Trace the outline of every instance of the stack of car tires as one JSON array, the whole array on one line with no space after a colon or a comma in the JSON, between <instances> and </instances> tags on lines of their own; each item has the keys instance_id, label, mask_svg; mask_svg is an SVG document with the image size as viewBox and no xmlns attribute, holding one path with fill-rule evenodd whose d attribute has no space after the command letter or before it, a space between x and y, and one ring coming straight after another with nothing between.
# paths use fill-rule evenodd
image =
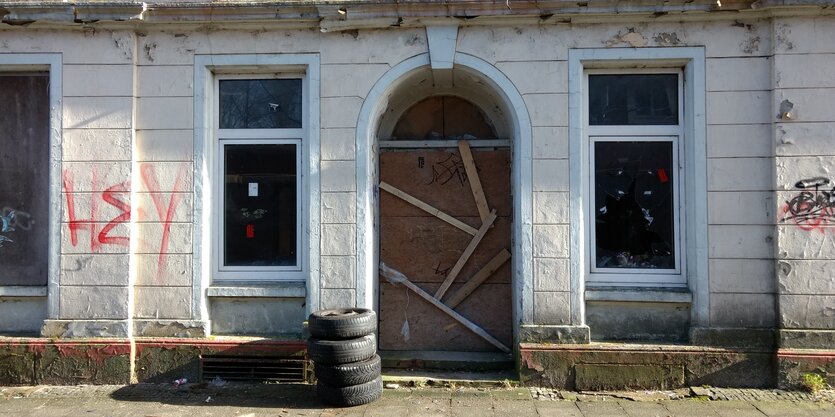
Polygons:
<instances>
[{"instance_id":1,"label":"stack of car tires","mask_svg":"<svg viewBox=\"0 0 835 417\"><path fill-rule=\"evenodd\" d=\"M376 334L377 321L375 311L367 309L350 308L342 309L319 310L311 314L308 321L308 326L311 336L308 340L308 355L314 363L314 369L317 380L317 393L324 402L338 406L351 406L365 404L380 398L382 392L381 365L380 357L376 353Z\"/></svg>"}]
</instances>

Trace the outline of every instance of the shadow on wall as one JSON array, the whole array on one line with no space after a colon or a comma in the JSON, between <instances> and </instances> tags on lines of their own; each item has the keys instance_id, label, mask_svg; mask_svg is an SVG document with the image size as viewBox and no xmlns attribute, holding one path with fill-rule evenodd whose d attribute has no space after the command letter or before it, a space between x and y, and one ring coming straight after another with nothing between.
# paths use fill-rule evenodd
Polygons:
<instances>
[{"instance_id":1,"label":"shadow on wall","mask_svg":"<svg viewBox=\"0 0 835 417\"><path fill-rule=\"evenodd\" d=\"M315 385L297 383L285 384L262 384L258 385L227 383L223 385L206 383L187 383L178 386L174 384L139 384L126 386L115 391L111 394L111 398L121 401L160 403L170 405L200 405L208 407L252 407L275 408L313 409L321 409L327 406L316 396Z\"/></svg>"},{"instance_id":2,"label":"shadow on wall","mask_svg":"<svg viewBox=\"0 0 835 417\"><path fill-rule=\"evenodd\" d=\"M208 407L219 406L314 409L322 408L323 404L315 394L315 386L308 384L312 370L306 359L306 345L304 341L259 340L246 343L237 342L205 341L187 344L180 341L154 341L137 341L136 352L136 372L141 383L120 388L111 394L112 399L123 401L149 402L177 405L204 405Z\"/></svg>"}]
</instances>

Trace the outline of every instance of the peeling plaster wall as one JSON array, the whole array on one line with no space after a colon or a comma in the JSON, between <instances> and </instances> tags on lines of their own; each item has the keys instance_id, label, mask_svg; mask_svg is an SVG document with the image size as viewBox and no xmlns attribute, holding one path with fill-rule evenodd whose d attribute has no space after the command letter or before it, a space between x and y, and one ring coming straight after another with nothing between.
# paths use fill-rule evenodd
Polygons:
<instances>
[{"instance_id":1,"label":"peeling plaster wall","mask_svg":"<svg viewBox=\"0 0 835 417\"><path fill-rule=\"evenodd\" d=\"M60 245L60 291L56 292L57 300L50 300L52 321L75 320L117 323L129 319L129 244L131 236L127 220L130 207L133 113L133 74L135 35L132 31L89 30L82 31L3 31L0 53L61 53L63 85L63 112L60 130L62 139L61 184L52 184L62 188L61 198L49 204L61 206L61 241L53 243ZM46 333L56 336L65 335L68 326L45 326ZM125 326L102 325L98 328L119 329L112 335L108 330L101 335L126 336ZM14 320L14 315L4 315L2 320Z\"/></svg>"},{"instance_id":2,"label":"peeling plaster wall","mask_svg":"<svg viewBox=\"0 0 835 417\"><path fill-rule=\"evenodd\" d=\"M315 53L321 58L321 165L321 303L317 308L356 305L356 124L359 111L373 84L395 64L428 50L424 29L363 30L329 34L311 30L221 30L179 31L173 28L136 32L97 30L60 32L19 29L3 30L0 52L61 52L64 60L64 199L60 309L56 320L128 320L188 321L194 317L194 280L200 274L192 270L193 216L194 56L198 54ZM669 23L461 27L456 50L493 63L520 91L531 116L533 132L533 277L526 277L534 288L532 324L571 325L569 240L579 238L569 235L568 48L622 48L668 46L704 46L707 60L707 130L710 279L710 326L724 328L769 328L777 326L774 247L780 248L780 323L790 328L835 328L826 306L832 306L833 280L825 266L833 257L830 231L805 231L784 222L774 229L784 202L796 194L793 183L809 176L826 175L832 166L830 139L835 125L827 113L833 103L835 81L826 69L835 59L821 32L833 31L830 19L820 18L812 26L804 19ZM782 100L794 102L795 119L774 121ZM270 312L253 301L254 314ZM286 308L297 307L300 299L291 300ZM135 227L123 217L129 210ZM774 166L779 191L775 199ZM236 328L224 325L224 332L234 333ZM240 332L259 332L245 325ZM802 306L824 306L814 311ZM778 140L775 160L773 138ZM74 213L67 210L72 199Z\"/></svg>"},{"instance_id":3,"label":"peeling plaster wall","mask_svg":"<svg viewBox=\"0 0 835 417\"><path fill-rule=\"evenodd\" d=\"M783 18L774 20L774 65L773 69L774 91L772 118L775 130L776 159L775 163L777 226L777 283L779 295L779 322L781 330L781 348L830 348L835 345L835 274L829 268L835 255L835 230L833 224L831 195L835 178L835 149L832 145L835 122L832 109L835 104L835 77L831 69L835 63L835 46L824 41L835 36L835 19L827 16L811 19ZM829 183L814 186L815 178L827 179Z\"/></svg>"},{"instance_id":4,"label":"peeling plaster wall","mask_svg":"<svg viewBox=\"0 0 835 417\"><path fill-rule=\"evenodd\" d=\"M570 324L568 241L582 237L569 235L569 185L568 142L568 96L567 57L569 48L609 48L675 46L706 46L708 191L709 224L710 326L724 328L774 328L776 306L774 276L774 208L772 175L773 155L771 116L771 23L765 20L698 23L662 23L627 25L567 25L530 27L468 28L460 30L458 50L478 56L491 62L508 75L523 95L533 121L534 324ZM670 322L667 331L672 339L680 338L681 326L687 326L688 320L666 320L656 307L630 302L598 304L594 306L595 323L608 316L626 308L639 318ZM594 338L622 338L623 334L603 334L591 330ZM636 327L634 334L645 333Z\"/></svg>"}]
</instances>

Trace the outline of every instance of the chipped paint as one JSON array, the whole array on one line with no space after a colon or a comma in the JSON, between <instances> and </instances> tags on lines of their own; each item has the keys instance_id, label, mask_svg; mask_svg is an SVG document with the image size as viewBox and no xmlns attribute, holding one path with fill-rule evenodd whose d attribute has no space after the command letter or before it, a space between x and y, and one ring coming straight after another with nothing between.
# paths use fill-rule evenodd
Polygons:
<instances>
[{"instance_id":1,"label":"chipped paint","mask_svg":"<svg viewBox=\"0 0 835 417\"><path fill-rule=\"evenodd\" d=\"M648 44L648 40L642 34L635 32L635 28L628 28L626 33L618 32L618 34L610 39L604 42L607 47L611 47L625 44L631 47L643 47Z\"/></svg>"},{"instance_id":2,"label":"chipped paint","mask_svg":"<svg viewBox=\"0 0 835 417\"><path fill-rule=\"evenodd\" d=\"M658 46L678 46L683 43L678 37L678 34L674 32L664 32L654 35L653 39Z\"/></svg>"},{"instance_id":3,"label":"chipped paint","mask_svg":"<svg viewBox=\"0 0 835 417\"><path fill-rule=\"evenodd\" d=\"M792 120L796 119L796 114L795 110L794 103L786 99L780 103L780 108L777 117L780 120Z\"/></svg>"}]
</instances>

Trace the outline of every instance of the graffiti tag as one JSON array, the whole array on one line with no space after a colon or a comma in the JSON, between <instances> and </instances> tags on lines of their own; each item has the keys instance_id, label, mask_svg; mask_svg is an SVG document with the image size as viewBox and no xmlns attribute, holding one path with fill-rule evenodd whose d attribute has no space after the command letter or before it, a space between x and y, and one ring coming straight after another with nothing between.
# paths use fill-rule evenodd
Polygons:
<instances>
[{"instance_id":1,"label":"graffiti tag","mask_svg":"<svg viewBox=\"0 0 835 417\"><path fill-rule=\"evenodd\" d=\"M442 161L432 164L432 179L428 184L436 183L444 185L456 178L460 184L464 185L466 178L466 173L462 159L454 153L450 153L449 157Z\"/></svg>"},{"instance_id":2,"label":"graffiti tag","mask_svg":"<svg viewBox=\"0 0 835 417\"><path fill-rule=\"evenodd\" d=\"M823 226L835 223L835 187L829 190L821 190L820 188L830 185L831 181L827 178L821 177L816 177L799 181L795 184L796 188L803 190L788 201L783 208L784 215L780 222L792 222L804 230L816 230L824 231Z\"/></svg>"}]
</instances>

